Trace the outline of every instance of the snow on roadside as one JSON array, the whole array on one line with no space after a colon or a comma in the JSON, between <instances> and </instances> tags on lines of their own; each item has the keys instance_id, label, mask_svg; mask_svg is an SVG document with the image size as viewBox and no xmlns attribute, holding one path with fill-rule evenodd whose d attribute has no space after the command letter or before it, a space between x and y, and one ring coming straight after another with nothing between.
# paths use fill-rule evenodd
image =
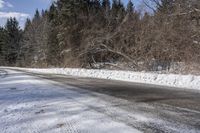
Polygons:
<instances>
[{"instance_id":1,"label":"snow on roadside","mask_svg":"<svg viewBox=\"0 0 200 133\"><path fill-rule=\"evenodd\" d=\"M103 70L83 69L63 68L53 68L45 69L27 68L15 68L15 69L28 71L29 72L39 73L48 74L58 74L75 76L84 77L95 78L106 79L117 80L133 82L149 84L160 85L165 86L182 88L189 89L193 89L200 90L200 76L188 75L168 74L149 73L143 72L124 71L112 70Z\"/></svg>"}]
</instances>

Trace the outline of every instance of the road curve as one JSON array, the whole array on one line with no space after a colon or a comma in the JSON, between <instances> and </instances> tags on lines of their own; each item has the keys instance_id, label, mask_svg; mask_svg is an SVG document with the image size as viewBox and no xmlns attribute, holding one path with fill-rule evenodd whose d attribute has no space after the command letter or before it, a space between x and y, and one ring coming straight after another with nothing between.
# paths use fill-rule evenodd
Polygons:
<instances>
[{"instance_id":1,"label":"road curve","mask_svg":"<svg viewBox=\"0 0 200 133\"><path fill-rule=\"evenodd\" d=\"M125 110L130 113L129 114L120 116L118 113L118 115L113 112L112 113L108 111L103 108L96 108L90 107L95 110L106 115L116 121L122 122L139 130L143 132L166 132L195 133L200 133L200 92L198 91L188 90L158 86L140 84L136 83L125 82L108 80L86 78L66 76L59 75L43 74L26 73L27 74L40 78L55 81L55 85L60 84L63 86L68 85L76 87L88 91L82 93L90 92L94 92L98 94L97 97L110 103L114 104L117 108ZM134 120L130 115L131 114L135 115L135 112L139 113L138 117L138 121ZM111 100L105 96L110 96L117 100ZM119 102L119 98L128 102Z\"/></svg>"}]
</instances>

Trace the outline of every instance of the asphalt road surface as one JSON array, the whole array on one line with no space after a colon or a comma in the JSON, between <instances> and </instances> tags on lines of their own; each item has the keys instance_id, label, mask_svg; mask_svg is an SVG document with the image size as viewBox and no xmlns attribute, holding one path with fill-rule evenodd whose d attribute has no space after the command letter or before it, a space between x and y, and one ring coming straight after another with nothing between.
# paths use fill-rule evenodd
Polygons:
<instances>
[{"instance_id":1,"label":"asphalt road surface","mask_svg":"<svg viewBox=\"0 0 200 133\"><path fill-rule=\"evenodd\" d=\"M88 107L97 112L105 115L114 121L122 123L130 127L132 127L140 131L149 133L153 132L158 133L162 132L171 133L177 132L194 133L200 133L200 92L196 90L189 90L178 88L173 88L143 84L134 83L117 81L97 79L84 78L59 75L41 74L36 74L24 72L26 75L30 75L36 77L41 80L43 79L53 81L54 86L72 86L77 87L72 91L77 91L83 94L88 94L93 95L99 99L99 103L102 100L108 102L118 109L112 113L103 107L101 108L95 108L95 105L91 105ZM120 114L117 110L126 110L127 114ZM4 74L6 70L1 70ZM98 105L98 102L94 103Z\"/></svg>"}]
</instances>

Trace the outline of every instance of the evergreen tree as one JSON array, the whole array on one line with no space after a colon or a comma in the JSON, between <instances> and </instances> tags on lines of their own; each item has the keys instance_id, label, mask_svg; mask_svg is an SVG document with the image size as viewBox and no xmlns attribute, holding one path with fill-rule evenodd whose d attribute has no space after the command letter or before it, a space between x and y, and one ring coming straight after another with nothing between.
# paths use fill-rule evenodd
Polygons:
<instances>
[{"instance_id":1,"label":"evergreen tree","mask_svg":"<svg viewBox=\"0 0 200 133\"><path fill-rule=\"evenodd\" d=\"M114 16L116 16L119 10L118 0L113 0L112 3L112 9L111 9L113 17Z\"/></svg>"},{"instance_id":2,"label":"evergreen tree","mask_svg":"<svg viewBox=\"0 0 200 133\"><path fill-rule=\"evenodd\" d=\"M29 28L31 25L31 20L28 18L27 17L25 24L25 26L24 31L28 30L26 29Z\"/></svg>"},{"instance_id":3,"label":"evergreen tree","mask_svg":"<svg viewBox=\"0 0 200 133\"><path fill-rule=\"evenodd\" d=\"M106 12L106 10L110 10L110 0L102 0L102 7Z\"/></svg>"},{"instance_id":4,"label":"evergreen tree","mask_svg":"<svg viewBox=\"0 0 200 133\"><path fill-rule=\"evenodd\" d=\"M6 35L5 37L5 31L3 27L0 27L0 65L4 65L5 61L5 58L3 54L3 48L6 44L6 37L5 39Z\"/></svg>"},{"instance_id":5,"label":"evergreen tree","mask_svg":"<svg viewBox=\"0 0 200 133\"><path fill-rule=\"evenodd\" d=\"M110 19L110 12L111 6L110 8L111 4L110 6L110 0L103 0L102 3L103 16L104 14L103 18L104 17L105 24L103 25L107 26L108 23L109 25Z\"/></svg>"},{"instance_id":6,"label":"evergreen tree","mask_svg":"<svg viewBox=\"0 0 200 133\"><path fill-rule=\"evenodd\" d=\"M58 10L56 6L56 3L53 3L50 7L48 14L48 22L50 26L49 28L48 39L48 45L47 60L50 65L56 66L60 66L61 65L60 61L61 63L61 59L60 52L61 54L61 49L59 45L58 34L59 34L60 24L58 12Z\"/></svg>"},{"instance_id":7,"label":"evergreen tree","mask_svg":"<svg viewBox=\"0 0 200 133\"><path fill-rule=\"evenodd\" d=\"M131 0L129 0L128 4L127 5L127 12L128 14L132 14L134 10L134 6Z\"/></svg>"},{"instance_id":8,"label":"evergreen tree","mask_svg":"<svg viewBox=\"0 0 200 133\"><path fill-rule=\"evenodd\" d=\"M50 6L50 8L48 13L48 17L49 21L52 21L56 19L54 18L58 17L55 15L58 15L56 7L54 3Z\"/></svg>"},{"instance_id":9,"label":"evergreen tree","mask_svg":"<svg viewBox=\"0 0 200 133\"><path fill-rule=\"evenodd\" d=\"M100 0L92 0L92 9L94 13L99 13L101 7Z\"/></svg>"},{"instance_id":10,"label":"evergreen tree","mask_svg":"<svg viewBox=\"0 0 200 133\"><path fill-rule=\"evenodd\" d=\"M5 38L4 40L5 36L5 33L4 28L0 27L0 55L2 55L2 47L5 43Z\"/></svg>"},{"instance_id":11,"label":"evergreen tree","mask_svg":"<svg viewBox=\"0 0 200 133\"><path fill-rule=\"evenodd\" d=\"M3 54L5 58L5 59L7 62L7 64L11 65L15 65L16 63L17 58L18 56L20 45L20 41L22 33L22 32L19 27L18 20L17 22L16 18L9 18L7 21L6 25L5 25L6 41L8 41L4 45L2 49L3 49Z\"/></svg>"},{"instance_id":12,"label":"evergreen tree","mask_svg":"<svg viewBox=\"0 0 200 133\"><path fill-rule=\"evenodd\" d=\"M35 12L34 19L32 20L36 20L36 21L40 19L40 13L38 9L37 8Z\"/></svg>"},{"instance_id":13,"label":"evergreen tree","mask_svg":"<svg viewBox=\"0 0 200 133\"><path fill-rule=\"evenodd\" d=\"M123 19L125 16L125 8L121 1L122 0L113 0L111 12L112 21L114 22L112 22L114 26L114 28L120 23L121 23Z\"/></svg>"}]
</instances>

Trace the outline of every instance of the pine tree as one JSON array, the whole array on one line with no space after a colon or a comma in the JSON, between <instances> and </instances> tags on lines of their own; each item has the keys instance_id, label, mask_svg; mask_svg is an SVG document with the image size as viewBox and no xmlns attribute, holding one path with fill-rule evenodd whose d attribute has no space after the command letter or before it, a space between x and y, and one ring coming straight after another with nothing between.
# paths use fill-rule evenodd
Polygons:
<instances>
[{"instance_id":1,"label":"pine tree","mask_svg":"<svg viewBox=\"0 0 200 133\"><path fill-rule=\"evenodd\" d=\"M7 21L6 26L5 24L6 40L7 41L6 43L3 47L2 50L3 48L3 54L5 57L6 62L7 60L7 64L11 65L15 65L16 63L17 58L18 56L20 45L20 41L22 33L22 31L20 29L18 21L17 22L16 18L9 18Z\"/></svg>"},{"instance_id":2,"label":"pine tree","mask_svg":"<svg viewBox=\"0 0 200 133\"><path fill-rule=\"evenodd\" d=\"M118 4L118 0L113 0L112 3L112 7L111 12L112 10L112 15L115 16L117 15L119 9Z\"/></svg>"},{"instance_id":3,"label":"pine tree","mask_svg":"<svg viewBox=\"0 0 200 133\"><path fill-rule=\"evenodd\" d=\"M31 60L31 59L29 60L25 58L30 57L31 57L31 56L33 49L31 47L27 47L27 44L30 42L29 37L30 36L34 33L30 32L28 32L32 27L31 20L28 18L27 17L25 24L24 30L22 36L20 40L20 46L19 50L20 48L19 53L17 59L17 65L22 66L28 66L28 64Z\"/></svg>"},{"instance_id":4,"label":"pine tree","mask_svg":"<svg viewBox=\"0 0 200 133\"><path fill-rule=\"evenodd\" d=\"M92 0L92 9L94 13L99 13L101 7L100 0Z\"/></svg>"},{"instance_id":5,"label":"pine tree","mask_svg":"<svg viewBox=\"0 0 200 133\"><path fill-rule=\"evenodd\" d=\"M29 28L31 25L31 20L28 18L27 17L25 24L25 26L24 31L28 30L26 29Z\"/></svg>"},{"instance_id":6,"label":"pine tree","mask_svg":"<svg viewBox=\"0 0 200 133\"><path fill-rule=\"evenodd\" d=\"M32 19L38 21L36 20L40 19L40 13L38 9L37 8L35 12L34 19Z\"/></svg>"},{"instance_id":7,"label":"pine tree","mask_svg":"<svg viewBox=\"0 0 200 133\"><path fill-rule=\"evenodd\" d=\"M110 0L103 0L102 3L103 16L104 18L105 24L103 25L107 26L108 23L109 25L110 19L110 14L111 6L110 8L111 4L110 6Z\"/></svg>"},{"instance_id":8,"label":"pine tree","mask_svg":"<svg viewBox=\"0 0 200 133\"><path fill-rule=\"evenodd\" d=\"M4 65L5 61L5 58L3 54L3 48L6 44L5 31L3 27L0 27L0 65Z\"/></svg>"},{"instance_id":9,"label":"pine tree","mask_svg":"<svg viewBox=\"0 0 200 133\"><path fill-rule=\"evenodd\" d=\"M48 13L48 17L49 21L50 21L54 20L57 16L55 15L58 15L57 10L54 3L50 6L50 8Z\"/></svg>"},{"instance_id":10,"label":"pine tree","mask_svg":"<svg viewBox=\"0 0 200 133\"><path fill-rule=\"evenodd\" d=\"M3 46L5 42L4 43L5 39L4 41L5 33L4 28L2 27L0 27L0 55L2 55L2 46Z\"/></svg>"},{"instance_id":11,"label":"pine tree","mask_svg":"<svg viewBox=\"0 0 200 133\"><path fill-rule=\"evenodd\" d=\"M114 27L120 23L121 23L121 22L125 16L125 8L121 1L122 0L113 0L111 12L112 19Z\"/></svg>"},{"instance_id":12,"label":"pine tree","mask_svg":"<svg viewBox=\"0 0 200 133\"><path fill-rule=\"evenodd\" d=\"M129 0L128 4L127 5L127 12L128 14L132 14L134 10L134 5L131 0Z\"/></svg>"},{"instance_id":13,"label":"pine tree","mask_svg":"<svg viewBox=\"0 0 200 133\"><path fill-rule=\"evenodd\" d=\"M102 0L102 8L105 10L110 10L110 0Z\"/></svg>"},{"instance_id":14,"label":"pine tree","mask_svg":"<svg viewBox=\"0 0 200 133\"><path fill-rule=\"evenodd\" d=\"M60 24L58 12L58 10L56 6L56 3L53 3L50 7L48 14L48 22L50 26L49 28L48 39L48 44L47 61L49 65L58 66L62 65L61 64L60 61L61 63L61 59L60 52L61 54L61 49L59 45L58 34L59 34Z\"/></svg>"}]
</instances>

